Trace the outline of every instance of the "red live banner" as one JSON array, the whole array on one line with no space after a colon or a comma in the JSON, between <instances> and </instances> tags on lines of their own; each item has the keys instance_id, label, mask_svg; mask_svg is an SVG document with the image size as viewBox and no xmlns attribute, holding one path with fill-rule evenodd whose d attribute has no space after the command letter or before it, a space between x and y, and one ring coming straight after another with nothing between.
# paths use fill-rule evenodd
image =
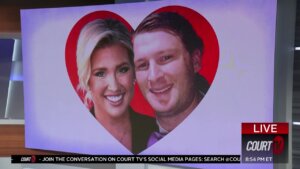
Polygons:
<instances>
[{"instance_id":1,"label":"red live banner","mask_svg":"<svg viewBox=\"0 0 300 169\"><path fill-rule=\"evenodd\" d=\"M289 128L289 127L288 123L284 123L280 122L282 123L242 123L242 134L288 134Z\"/></svg>"}]
</instances>

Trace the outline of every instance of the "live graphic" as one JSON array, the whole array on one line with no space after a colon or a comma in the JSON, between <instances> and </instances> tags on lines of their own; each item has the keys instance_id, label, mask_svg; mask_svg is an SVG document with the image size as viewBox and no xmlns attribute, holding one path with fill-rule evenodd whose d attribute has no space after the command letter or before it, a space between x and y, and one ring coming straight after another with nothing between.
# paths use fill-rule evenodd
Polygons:
<instances>
[{"instance_id":1,"label":"live graphic","mask_svg":"<svg viewBox=\"0 0 300 169\"><path fill-rule=\"evenodd\" d=\"M242 162L245 163L288 163L288 123L242 123Z\"/></svg>"}]
</instances>

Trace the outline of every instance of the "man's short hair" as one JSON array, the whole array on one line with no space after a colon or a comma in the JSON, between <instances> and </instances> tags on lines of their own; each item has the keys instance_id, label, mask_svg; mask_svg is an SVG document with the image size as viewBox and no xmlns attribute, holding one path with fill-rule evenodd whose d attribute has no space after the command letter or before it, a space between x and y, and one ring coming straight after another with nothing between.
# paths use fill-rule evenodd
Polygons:
<instances>
[{"instance_id":1,"label":"man's short hair","mask_svg":"<svg viewBox=\"0 0 300 169\"><path fill-rule=\"evenodd\" d=\"M153 13L147 16L139 25L135 31L134 35L136 36L138 34L142 33L155 31L160 30L166 31L179 37L187 51L191 54L197 49L199 49L202 54L203 47L203 43L201 39L197 34L188 20L179 14L174 12L162 12L160 13Z\"/></svg>"}]
</instances>

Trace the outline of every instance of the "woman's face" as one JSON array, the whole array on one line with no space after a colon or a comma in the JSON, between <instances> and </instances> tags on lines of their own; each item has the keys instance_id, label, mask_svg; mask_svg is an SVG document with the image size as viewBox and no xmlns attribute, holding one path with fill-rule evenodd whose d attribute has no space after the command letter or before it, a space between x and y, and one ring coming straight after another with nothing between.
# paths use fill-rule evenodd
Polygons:
<instances>
[{"instance_id":1,"label":"woman's face","mask_svg":"<svg viewBox=\"0 0 300 169\"><path fill-rule=\"evenodd\" d=\"M129 104L133 96L134 86L133 84L134 80L134 70L132 65L129 60L127 49L120 45L116 44L104 48L96 49L93 53L91 57L91 72L89 82L89 86L93 101L95 110L95 114L97 117L97 114L102 115L105 113L113 117L119 117L123 115L128 109Z\"/></svg>"}]
</instances>

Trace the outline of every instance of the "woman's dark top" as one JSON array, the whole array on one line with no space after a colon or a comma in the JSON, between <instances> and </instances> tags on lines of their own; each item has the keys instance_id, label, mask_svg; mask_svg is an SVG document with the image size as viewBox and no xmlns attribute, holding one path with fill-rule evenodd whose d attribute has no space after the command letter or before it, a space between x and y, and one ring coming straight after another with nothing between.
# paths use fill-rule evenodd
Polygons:
<instances>
[{"instance_id":1,"label":"woman's dark top","mask_svg":"<svg viewBox=\"0 0 300 169\"><path fill-rule=\"evenodd\" d=\"M131 152L134 154L137 154L146 149L147 147L148 140L150 136L152 133L153 132L158 130L158 127L155 118L150 117L145 115L139 114L133 111L133 110L130 106L129 110L131 127L132 131L132 148ZM94 107L92 107L91 111L90 109L91 114L95 117L94 111Z\"/></svg>"},{"instance_id":2,"label":"woman's dark top","mask_svg":"<svg viewBox=\"0 0 300 169\"><path fill-rule=\"evenodd\" d=\"M143 115L136 113L131 109L130 110L130 116L132 131L132 152L133 154L137 154L146 149L147 147L148 140L150 136L154 131L158 131L158 127L155 118L150 117L145 115Z\"/></svg>"}]
</instances>

